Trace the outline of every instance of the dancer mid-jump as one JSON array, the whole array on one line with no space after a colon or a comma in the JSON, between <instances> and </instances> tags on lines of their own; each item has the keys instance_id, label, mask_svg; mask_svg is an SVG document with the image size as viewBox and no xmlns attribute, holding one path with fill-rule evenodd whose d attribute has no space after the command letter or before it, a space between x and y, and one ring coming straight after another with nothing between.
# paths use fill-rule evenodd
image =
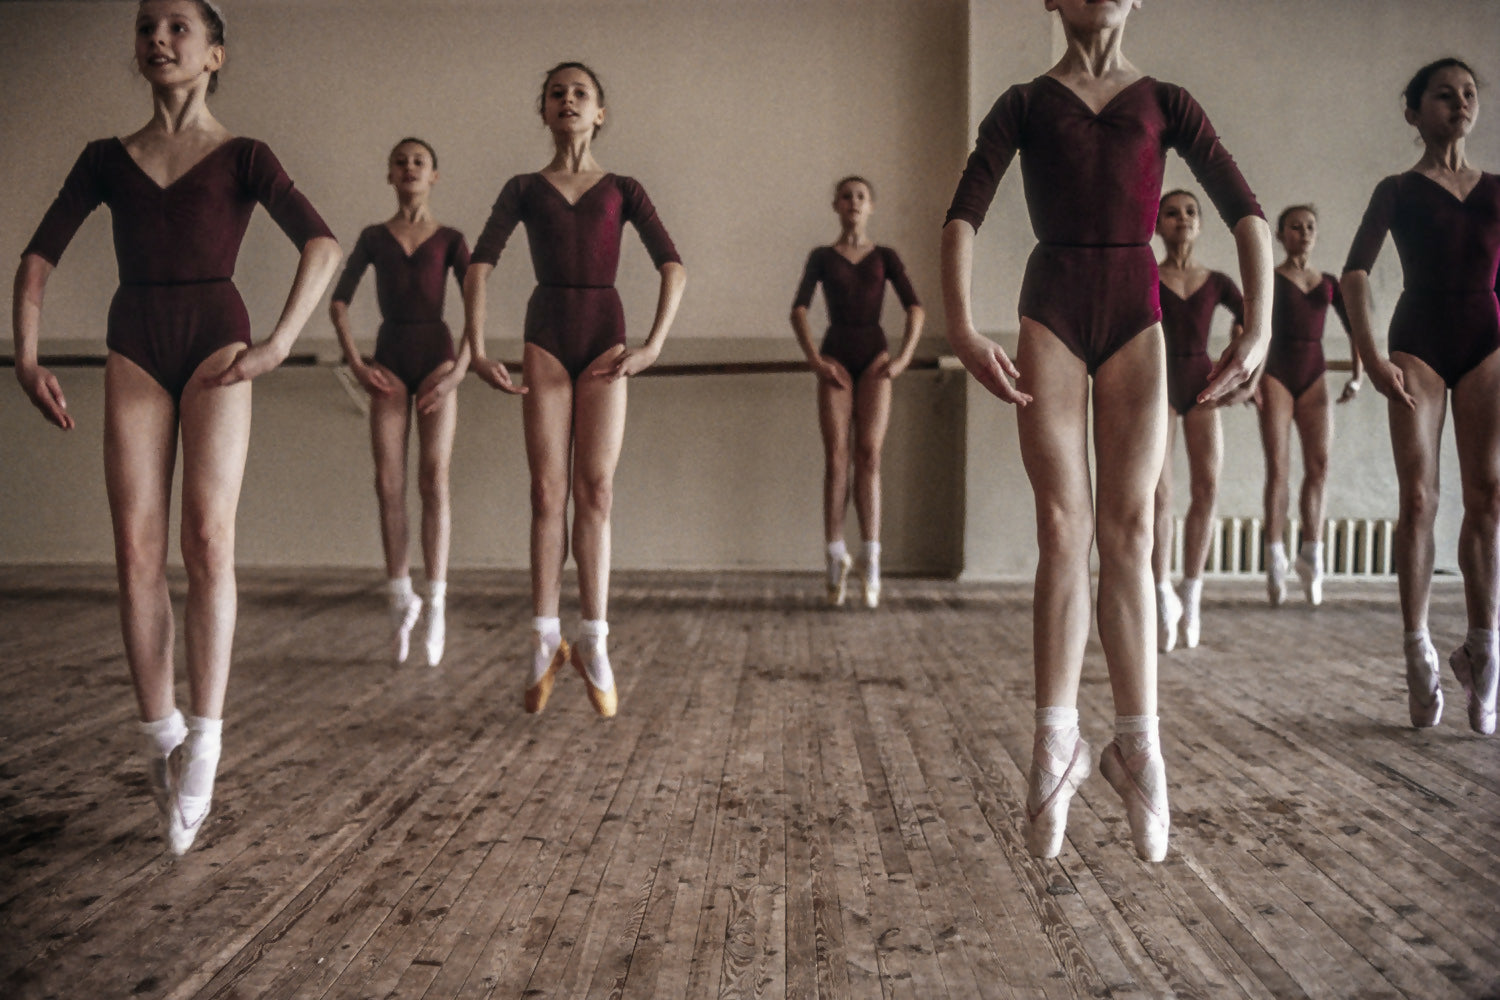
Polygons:
<instances>
[{"instance_id":1,"label":"dancer mid-jump","mask_svg":"<svg viewBox=\"0 0 1500 1000\"><path fill-rule=\"evenodd\" d=\"M592 141L606 118L604 91L593 71L581 63L563 63L546 74L537 109L554 142L554 159L540 172L513 177L502 189L476 246L464 284L467 341L473 354L472 366L487 383L506 392L524 393L523 419L531 481L531 568L535 635L525 696L526 710L539 713L548 700L558 669L570 657L558 620L562 570L568 551L567 508L570 489L574 500L573 549L578 566L583 620L580 639L570 654L597 712L607 717L616 712L617 692L605 642L610 559L610 518L614 475L623 440L626 410L626 379L655 363L675 315L685 284L685 269L644 188L635 180L604 171L592 154ZM516 224L524 222L537 282L526 311L523 362L524 388L515 387L503 363L485 357L486 281ZM661 276L655 317L643 347L627 347L622 302L614 286L624 224L634 224Z\"/></svg>"},{"instance_id":2,"label":"dancer mid-jump","mask_svg":"<svg viewBox=\"0 0 1500 1000\"><path fill-rule=\"evenodd\" d=\"M120 283L108 315L105 378L105 475L113 524L125 647L147 746L149 784L161 810L171 851L185 853L208 815L221 744L222 720L237 608L234 562L235 519L250 435L251 380L274 369L287 356L338 264L339 248L327 227L263 142L231 135L206 106L225 57L224 18L208 0L142 0L135 19L135 56L138 69L152 87L152 120L130 136L89 142L22 256L14 305L17 378L46 419L67 430L74 425L56 377L36 362L43 293L48 277L84 219L102 202L111 209ZM240 244L258 201L302 252L287 302L268 337L254 343L245 307L232 281ZM185 639L191 714L185 722L174 701L174 626L166 576L170 498L179 437L183 464L181 549L188 580Z\"/></svg>"},{"instance_id":3,"label":"dancer mid-jump","mask_svg":"<svg viewBox=\"0 0 1500 1000\"><path fill-rule=\"evenodd\" d=\"M1466 602L1469 633L1448 659L1466 694L1470 728L1487 736L1495 731L1500 658L1496 632L1500 593L1500 311L1496 293L1500 254L1500 178L1468 163L1464 145L1478 114L1478 91L1473 72L1463 62L1448 57L1421 68L1405 89L1405 116L1425 145L1423 154L1412 170L1383 179L1375 190L1351 248L1342 281L1356 343L1375 387L1389 399L1390 431L1401 493L1396 548L1411 723L1419 728L1438 724L1443 706L1437 655L1428 631L1441 430L1451 401L1464 511L1458 549ZM1389 231L1394 238L1404 272L1404 287L1389 325L1389 359L1379 355L1372 331L1368 276Z\"/></svg>"},{"instance_id":4,"label":"dancer mid-jump","mask_svg":"<svg viewBox=\"0 0 1500 1000\"><path fill-rule=\"evenodd\" d=\"M407 450L412 411L415 407L419 441L419 488L422 500L422 546L427 583L424 650L429 667L440 663L445 645L446 578L451 532L450 468L457 420L457 386L467 372L470 355L466 341L455 354L453 338L442 317L448 272L461 284L469 261L470 252L461 232L436 222L428 200L438 178L437 153L423 139L400 140L388 157L387 180L396 190L397 212L390 220L363 229L333 293L330 312L348 366L370 397L370 425L392 626L392 656L398 665L407 659L411 634L425 606L410 583L406 497ZM373 359L367 362L355 346L347 308L366 269L374 265L381 320Z\"/></svg>"},{"instance_id":5,"label":"dancer mid-jump","mask_svg":"<svg viewBox=\"0 0 1500 1000\"><path fill-rule=\"evenodd\" d=\"M844 605L848 573L853 563L842 535L849 491L851 417L854 428L854 500L863 540L861 577L863 604L874 609L880 597L881 455L890 415L893 380L908 367L920 337L924 313L896 250L873 243L865 231L875 200L873 186L862 177L850 176L837 183L833 207L840 220L841 235L834 244L816 248L809 255L790 316L793 331L818 379L819 420L825 451L824 507L828 600L835 607ZM888 281L907 313L904 336L896 357L891 358L880 320ZM821 344L815 348L806 314L816 288L821 283L830 324Z\"/></svg>"},{"instance_id":6,"label":"dancer mid-jump","mask_svg":"<svg viewBox=\"0 0 1500 1000\"><path fill-rule=\"evenodd\" d=\"M1249 378L1264 354L1269 302L1270 238L1258 205L1198 104L1182 88L1144 76L1120 51L1127 18L1140 2L1092 3L1087 0L1047 0L1061 16L1068 51L1046 75L1006 90L985 119L949 211L943 235L943 281L948 340L969 371L994 394L1016 406L1022 457L1035 494L1039 552L1034 625L1037 725L1027 801L1029 850L1041 857L1055 856L1062 846L1069 800L1089 771L1088 748L1079 735L1076 699L1089 621L1090 551L1096 528L1099 547L1099 625L1117 714L1114 739L1101 757L1102 772L1125 802L1136 850L1143 859L1160 860L1166 853L1169 821L1164 766L1157 733L1155 616L1152 573L1153 497L1165 453L1166 385L1156 263L1151 245L1167 148L1179 150L1236 237L1246 298L1246 329L1223 353L1199 401L1215 402ZM1036 245L1021 290L1019 348L1015 362L974 328L970 303L973 239L1004 171L1018 150ZM1094 509L1086 441L1091 391L1099 508Z\"/></svg>"}]
</instances>

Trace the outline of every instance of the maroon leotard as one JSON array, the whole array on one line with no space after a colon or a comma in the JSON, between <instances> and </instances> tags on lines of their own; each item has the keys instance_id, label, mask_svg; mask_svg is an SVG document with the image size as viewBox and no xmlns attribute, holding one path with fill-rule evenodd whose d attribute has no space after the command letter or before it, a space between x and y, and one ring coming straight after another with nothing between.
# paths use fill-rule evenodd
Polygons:
<instances>
[{"instance_id":1,"label":"maroon leotard","mask_svg":"<svg viewBox=\"0 0 1500 1000\"><path fill-rule=\"evenodd\" d=\"M413 397L423 380L442 364L455 359L452 336L443 319L445 280L450 269L460 286L471 255L462 233L443 226L408 255L387 225L379 224L364 228L349 257L331 298L335 302L350 303L366 268L372 264L375 269L377 297L382 318L374 358L401 380Z\"/></svg>"},{"instance_id":2,"label":"maroon leotard","mask_svg":"<svg viewBox=\"0 0 1500 1000\"><path fill-rule=\"evenodd\" d=\"M177 400L198 366L209 356L229 343L251 344L250 321L232 279L239 249L256 201L261 204L300 250L312 238L333 236L306 198L296 189L269 148L259 141L237 136L223 143L164 189L140 168L117 137L88 143L25 250L56 265L81 223L102 202L110 207L120 285L109 309L106 346L141 367Z\"/></svg>"},{"instance_id":3,"label":"maroon leotard","mask_svg":"<svg viewBox=\"0 0 1500 1000\"><path fill-rule=\"evenodd\" d=\"M905 309L919 303L900 258L893 249L878 245L857 263L850 261L831 246L817 247L809 254L793 307L809 307L816 285L821 282L830 324L818 351L839 362L855 380L889 347L880 324L886 281L890 282Z\"/></svg>"},{"instance_id":4,"label":"maroon leotard","mask_svg":"<svg viewBox=\"0 0 1500 1000\"><path fill-rule=\"evenodd\" d=\"M1414 171L1386 178L1377 186L1356 235L1346 263L1346 271L1370 271L1389 231L1394 237L1404 276L1404 288L1390 323L1389 350L1408 353L1429 365L1451 388L1500 346L1500 305L1497 301L1497 272L1500 268L1500 176L1486 173L1462 202L1434 180Z\"/></svg>"},{"instance_id":5,"label":"maroon leotard","mask_svg":"<svg viewBox=\"0 0 1500 1000\"><path fill-rule=\"evenodd\" d=\"M1271 339L1265 364L1265 375L1277 379L1296 399L1321 379L1326 371L1322 342L1327 311L1331 305L1347 331L1349 323L1338 282L1331 274L1323 273L1318 284L1307 292L1277 270L1273 282L1273 306L1271 320Z\"/></svg>"},{"instance_id":6,"label":"maroon leotard","mask_svg":"<svg viewBox=\"0 0 1500 1000\"><path fill-rule=\"evenodd\" d=\"M1212 271L1201 286L1185 298L1180 297L1164 283L1160 284L1161 321L1165 335L1169 403L1179 415L1187 415L1208 384L1213 364L1207 349L1214 309L1221 305L1232 313L1237 323L1244 322L1244 306L1242 294L1232 280L1221 272Z\"/></svg>"},{"instance_id":7,"label":"maroon leotard","mask_svg":"<svg viewBox=\"0 0 1500 1000\"><path fill-rule=\"evenodd\" d=\"M473 262L494 265L517 223L525 223L537 285L528 304L523 338L557 358L575 380L597 357L626 341L622 304L614 285L624 223L634 224L656 268L681 260L643 187L631 178L607 174L572 204L540 173L515 176L503 187L474 250Z\"/></svg>"},{"instance_id":8,"label":"maroon leotard","mask_svg":"<svg viewBox=\"0 0 1500 1000\"><path fill-rule=\"evenodd\" d=\"M1029 215L1038 244L1027 264L1018 313L1046 326L1083 361L1091 374L1125 343L1160 319L1157 267L1150 241L1156 222L1167 148L1179 151L1230 228L1242 218L1264 214L1198 103L1183 88L1145 77L1123 88L1097 115L1064 83L1046 75L1006 90L985 118L946 219L962 219L978 229L1011 158L1019 149Z\"/></svg>"}]
</instances>

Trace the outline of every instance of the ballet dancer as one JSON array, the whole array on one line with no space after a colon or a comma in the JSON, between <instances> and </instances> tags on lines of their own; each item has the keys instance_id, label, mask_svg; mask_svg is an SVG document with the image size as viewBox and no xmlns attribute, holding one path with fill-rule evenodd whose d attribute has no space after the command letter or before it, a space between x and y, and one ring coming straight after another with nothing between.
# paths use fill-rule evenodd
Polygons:
<instances>
[{"instance_id":1,"label":"ballet dancer","mask_svg":"<svg viewBox=\"0 0 1500 1000\"><path fill-rule=\"evenodd\" d=\"M1200 640L1202 575L1207 560L1223 449L1219 407L1249 398L1249 389L1243 385L1214 404L1198 404L1198 396L1207 388L1213 365L1207 346L1215 307L1224 306L1234 317L1231 340L1243 331L1244 305L1240 290L1227 275L1195 263L1192 252L1201 230L1201 208L1195 194L1178 189L1161 198L1156 228L1166 250L1158 266L1161 321L1165 342L1168 404L1166 455L1155 493L1155 537L1152 560L1157 587L1158 643L1163 652L1175 649L1180 623L1184 645L1194 649ZM1190 477L1190 501L1184 525L1182 595L1178 594L1170 582L1170 549L1172 541L1172 445L1176 424L1173 414L1181 419Z\"/></svg>"},{"instance_id":2,"label":"ballet dancer","mask_svg":"<svg viewBox=\"0 0 1500 1000\"><path fill-rule=\"evenodd\" d=\"M1156 261L1150 245L1168 147L1182 154L1235 236L1246 295L1245 329L1221 355L1198 401L1214 403L1249 378L1263 356L1269 302L1270 238L1258 205L1198 104L1181 88L1143 75L1121 52L1124 28L1138 1L1047 0L1047 9L1059 13L1067 45L1062 59L1044 75L1006 90L986 117L951 205L943 234L943 284L949 343L968 369L991 393L1016 406L1021 455L1035 494L1039 556L1035 592L1034 633L1037 727L1026 805L1028 849L1038 857L1054 857L1062 846L1069 800L1089 771L1088 746L1079 736L1076 700L1089 621L1090 551L1096 528L1099 542L1099 625L1116 712L1115 738L1101 756L1101 771L1124 801L1136 851L1144 860L1162 860L1167 849L1169 820L1165 773L1158 735L1152 549L1153 497L1165 454L1166 383ZM1038 238L1022 284L1017 360L976 331L970 309L973 240L1004 171L1018 149L1033 230ZM1086 438L1091 394L1099 505L1093 506Z\"/></svg>"},{"instance_id":3,"label":"ballet dancer","mask_svg":"<svg viewBox=\"0 0 1500 1000\"><path fill-rule=\"evenodd\" d=\"M626 380L656 362L682 296L687 273L643 186L633 179L605 172L592 154L592 142L607 117L604 92L594 71L577 62L555 66L545 77L537 108L556 148L551 162L540 172L513 177L503 187L479 239L464 284L465 336L473 356L471 367L490 385L505 392L523 394L523 421L531 483L532 516L530 550L535 635L524 705L532 714L544 709L560 666L569 659L585 681L590 701L601 716L615 715L618 697L606 646L613 478L623 439L626 410ZM483 337L486 315L485 283L516 224L524 222L537 283L528 304L524 328L523 387L514 385L504 364L485 357ZM643 347L627 346L621 301L614 284L624 223L633 223L661 277L654 321ZM581 639L571 647L561 637L559 610L562 569L568 553L567 509L570 487L574 502L572 544L578 567L582 618Z\"/></svg>"},{"instance_id":4,"label":"ballet dancer","mask_svg":"<svg viewBox=\"0 0 1500 1000\"><path fill-rule=\"evenodd\" d=\"M1285 601L1288 531L1290 432L1295 423L1302 448L1303 480L1300 494L1301 540L1294 566L1309 604L1317 607L1322 601L1323 553L1322 531L1333 409L1324 377L1327 369L1321 342L1330 305L1348 331L1349 321L1337 278L1310 268L1307 263L1317 235L1317 214L1310 204L1286 207L1277 219L1276 237L1286 251L1286 259L1276 267L1273 282L1272 334L1265 365L1255 391L1266 468L1264 557L1268 598L1273 607ZM1361 387L1362 363L1351 342L1353 372L1336 401L1341 405L1353 399Z\"/></svg>"},{"instance_id":5,"label":"ballet dancer","mask_svg":"<svg viewBox=\"0 0 1500 1000\"><path fill-rule=\"evenodd\" d=\"M251 380L274 369L286 357L338 264L340 250L330 231L263 142L231 135L207 107L225 57L224 19L208 0L142 0L135 18L135 65L151 86L154 114L145 126L126 137L88 143L23 254L15 285L13 320L17 378L45 419L66 430L75 426L57 378L37 362L43 295L48 278L83 220L102 202L111 209L120 285L108 310L104 448L106 482L114 532L124 642L147 751L149 784L162 816L167 845L178 856L188 851L208 814L222 739L223 712L237 608L234 556L235 520L251 425ZM253 343L247 311L232 281L238 250L257 201L302 252L289 295L270 336ZM184 720L174 696L174 626L166 575L169 510L179 433L182 452L181 551L188 578L185 638L191 714Z\"/></svg>"},{"instance_id":6,"label":"ballet dancer","mask_svg":"<svg viewBox=\"0 0 1500 1000\"><path fill-rule=\"evenodd\" d=\"M1467 160L1464 147L1480 108L1473 70L1457 59L1444 58L1421 68L1405 89L1405 118L1416 129L1425 150L1412 170L1385 178L1377 185L1349 253L1342 282L1356 344L1377 390L1386 396L1400 498L1395 552L1401 603L1410 718L1416 728L1437 725L1443 706L1438 660L1428 629L1441 430L1451 402L1464 509L1458 547L1468 622L1467 638L1448 659L1466 695L1469 724L1475 732L1490 736L1496 729L1497 655L1497 607L1500 603L1500 551L1496 538L1500 511L1500 322L1496 293L1500 248L1500 176L1483 172ZM1368 276L1389 231L1394 238L1404 274L1404 287L1389 324L1389 358L1380 356L1373 337Z\"/></svg>"},{"instance_id":7,"label":"ballet dancer","mask_svg":"<svg viewBox=\"0 0 1500 1000\"><path fill-rule=\"evenodd\" d=\"M429 667L440 664L445 646L446 575L451 531L450 471L457 416L457 385L468 371L469 351L466 341L455 354L452 336L443 319L445 280L450 269L460 286L471 255L462 233L436 222L428 201L438 177L437 156L430 144L418 138L401 139L388 157L388 182L396 191L397 211L390 220L363 229L333 293L329 311L348 366L371 398L370 423L392 627L394 663L406 662L412 632L425 606L414 592L409 569L406 499L407 450L413 403L417 414L422 512L421 539L427 583L424 649ZM354 344L347 308L367 267L374 264L381 319L373 360L365 362Z\"/></svg>"},{"instance_id":8,"label":"ballet dancer","mask_svg":"<svg viewBox=\"0 0 1500 1000\"><path fill-rule=\"evenodd\" d=\"M925 314L896 251L876 244L867 236L867 222L876 202L872 185L862 177L848 176L836 184L833 208L840 221L840 236L833 245L816 247L808 257L791 313L792 329L818 380L818 411L825 456L824 521L827 562L827 600L833 606L843 606L852 561L842 534L848 498L851 417L854 425L854 500L862 536L862 596L866 608L878 607L880 592L881 455L889 421L893 381L908 367L920 337ZM906 312L905 334L897 355L892 359L880 321L888 281ZM815 288L821 282L830 325L820 345L815 349L807 314Z\"/></svg>"}]
</instances>

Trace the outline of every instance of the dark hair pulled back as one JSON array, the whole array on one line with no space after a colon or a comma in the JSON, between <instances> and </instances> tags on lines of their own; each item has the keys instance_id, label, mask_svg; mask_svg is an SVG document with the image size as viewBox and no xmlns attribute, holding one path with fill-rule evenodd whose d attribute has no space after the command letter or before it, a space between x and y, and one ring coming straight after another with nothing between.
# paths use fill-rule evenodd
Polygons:
<instances>
[{"instance_id":1,"label":"dark hair pulled back","mask_svg":"<svg viewBox=\"0 0 1500 1000\"><path fill-rule=\"evenodd\" d=\"M545 73L537 104L538 113L544 115L547 90L553 76L566 69L574 69L582 71L589 77L595 89L600 108L607 107L604 89L597 74L587 64L577 61L565 61L554 66ZM597 136L602 126L594 126L593 135Z\"/></svg>"},{"instance_id":2,"label":"dark hair pulled back","mask_svg":"<svg viewBox=\"0 0 1500 1000\"><path fill-rule=\"evenodd\" d=\"M872 202L875 197L875 189L873 184L864 177L860 175L849 175L842 178L836 182L834 190L836 198L846 184L855 183L863 184L869 192Z\"/></svg>"},{"instance_id":3,"label":"dark hair pulled back","mask_svg":"<svg viewBox=\"0 0 1500 1000\"><path fill-rule=\"evenodd\" d=\"M225 46L225 21L221 9L209 0L192 0L206 29L206 34L211 45ZM215 70L211 75L207 90L210 95L218 90L219 71ZM139 0L143 5L147 0Z\"/></svg>"},{"instance_id":4,"label":"dark hair pulled back","mask_svg":"<svg viewBox=\"0 0 1500 1000\"><path fill-rule=\"evenodd\" d=\"M438 158L434 147L424 139L412 136L408 136L403 138L394 145L388 155L388 159L394 156L396 152L401 146L409 144L416 144L425 148L429 154L434 171L438 169Z\"/></svg>"},{"instance_id":5,"label":"dark hair pulled back","mask_svg":"<svg viewBox=\"0 0 1500 1000\"><path fill-rule=\"evenodd\" d=\"M1444 69L1454 67L1462 69L1478 82L1478 76L1470 66L1456 57L1446 57L1434 61L1422 67L1410 80L1403 92L1406 109L1414 112L1420 109L1421 101L1434 75Z\"/></svg>"}]
</instances>

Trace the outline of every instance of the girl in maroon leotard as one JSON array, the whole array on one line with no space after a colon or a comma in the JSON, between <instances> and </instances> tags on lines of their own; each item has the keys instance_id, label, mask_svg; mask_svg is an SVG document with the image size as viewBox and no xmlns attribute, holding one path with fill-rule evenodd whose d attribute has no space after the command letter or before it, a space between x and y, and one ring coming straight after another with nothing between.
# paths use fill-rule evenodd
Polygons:
<instances>
[{"instance_id":1,"label":"girl in maroon leotard","mask_svg":"<svg viewBox=\"0 0 1500 1000\"><path fill-rule=\"evenodd\" d=\"M879 570L881 498L880 459L890 414L892 381L908 367L920 336L924 314L896 251L874 244L866 235L866 223L875 203L873 189L867 180L853 175L837 183L833 207L841 222L841 235L834 244L811 251L794 302L790 324L818 379L819 419L825 450L824 514L829 604L843 606L851 560L842 535L848 496L851 416L854 424L855 505L863 538L862 593L866 607L878 607L881 584ZM891 358L879 320L888 280L907 313L903 341L895 358ZM830 325L821 346L815 348L806 313L817 284L822 283Z\"/></svg>"},{"instance_id":2,"label":"girl in maroon leotard","mask_svg":"<svg viewBox=\"0 0 1500 1000\"><path fill-rule=\"evenodd\" d=\"M607 718L616 712L617 692L606 649L612 483L623 439L626 407L626 379L655 363L678 307L686 271L641 184L603 170L592 155L591 143L606 117L604 94L596 75L581 63L563 63L547 73L538 105L556 151L542 172L514 177L503 188L478 242L464 283L465 337L474 356L471 366L487 383L506 392L523 394L523 417L532 496L531 559L535 637L524 701L528 713L543 710L560 667L570 656L558 619L562 571L568 550L567 509L570 486L574 502L572 545L578 567L583 626L570 660L585 681L594 710ZM485 283L515 225L524 221L538 284L527 306L523 360L524 388L515 387L504 365L484 356ZM662 277L654 321L642 348L627 347L620 299L613 286L623 226L633 222Z\"/></svg>"},{"instance_id":3,"label":"girl in maroon leotard","mask_svg":"<svg viewBox=\"0 0 1500 1000\"><path fill-rule=\"evenodd\" d=\"M1156 230L1167 250L1158 267L1163 330L1166 348L1168 397L1167 448L1156 492L1156 528L1152 566L1157 583L1158 643L1163 652L1175 649L1179 622L1187 648L1199 644L1202 574L1207 558L1223 448L1218 408L1249 397L1249 388L1243 386L1216 403L1198 403L1198 397L1208 386L1213 363L1207 349L1213 312L1221 305L1233 315L1232 339L1243 333L1243 298L1230 277L1195 263L1192 249L1201 230L1201 208L1195 195L1181 190L1168 193L1161 199ZM1191 498L1184 525L1182 594L1180 598L1170 582L1170 552L1172 540L1172 442L1176 424L1173 415L1181 417L1184 443L1189 462Z\"/></svg>"},{"instance_id":4,"label":"girl in maroon leotard","mask_svg":"<svg viewBox=\"0 0 1500 1000\"><path fill-rule=\"evenodd\" d=\"M223 18L206 0L143 0L135 19L135 55L138 69L151 85L155 115L144 127L125 138L90 142L24 253L15 286L16 375L45 418L66 430L74 426L56 377L36 363L43 294L47 279L79 225L100 202L110 206L121 282L109 315L105 374L105 470L115 538L125 648L148 754L148 779L173 853L187 851L208 813L221 742L222 718L236 614L234 543L235 518L250 433L252 379L273 369L286 357L338 263L339 246L263 143L232 136L211 114L206 103L225 55ZM301 249L301 260L283 312L267 338L252 344L246 311L231 281L238 248L257 200ZM180 435L183 468L181 550L188 578L185 640L191 715L185 720L175 704L173 659L174 627L165 569L173 465Z\"/></svg>"},{"instance_id":5,"label":"girl in maroon leotard","mask_svg":"<svg viewBox=\"0 0 1500 1000\"><path fill-rule=\"evenodd\" d=\"M1116 707L1116 736L1100 760L1104 775L1124 800L1137 853L1154 861L1165 856L1168 829L1165 772L1157 736L1153 583L1151 567L1153 496L1165 453L1166 385L1156 262L1148 242L1157 216L1166 149L1182 153L1236 237L1246 295L1246 329L1222 355L1199 402L1216 401L1249 378L1263 356L1269 307L1269 231L1252 196L1197 103L1180 88L1143 76L1120 52L1125 22L1139 1L1046 0L1060 14L1068 49L1045 76L1007 90L984 121L943 230L943 279L949 343L971 373L1001 399L1016 404L1022 458L1035 493L1039 549L1034 628L1037 728L1026 806L1028 847L1036 856L1054 857L1063 842L1068 801L1089 770L1088 748L1079 735L1076 699L1090 620L1090 551L1096 530L1099 543L1099 627ZM970 305L973 236L1003 172L1018 149L1033 228L1039 240L1023 280L1017 363L974 328ZM1091 396L1098 500L1096 514L1086 445Z\"/></svg>"},{"instance_id":6,"label":"girl in maroon leotard","mask_svg":"<svg viewBox=\"0 0 1500 1000\"><path fill-rule=\"evenodd\" d=\"M1400 587L1410 717L1414 727L1437 725L1443 707L1438 658L1428 630L1441 431L1450 399L1462 486L1464 514L1458 545L1469 627L1466 640L1448 659L1466 694L1470 728L1485 735L1495 732L1500 660L1496 630L1500 599L1500 308L1496 295L1500 256L1500 176L1482 172L1466 160L1465 143L1478 114L1478 91L1472 70L1451 57L1424 66L1405 88L1405 114L1426 148L1411 171L1384 179L1377 187L1352 246L1342 280L1356 342L1376 388L1389 399L1390 429L1401 491L1395 553ZM1390 322L1389 359L1380 356L1373 337L1368 276L1388 231L1393 235L1402 265L1405 285Z\"/></svg>"},{"instance_id":7,"label":"girl in maroon leotard","mask_svg":"<svg viewBox=\"0 0 1500 1000\"><path fill-rule=\"evenodd\" d=\"M461 232L437 223L428 204L431 190L438 177L436 152L424 141L408 137L397 144L389 156L388 181L395 189L399 207L391 220L364 229L333 292L330 313L348 365L370 397L371 434L393 630L393 658L398 665L407 659L411 633L425 604L413 591L409 568L406 493L407 447L413 402L417 411L424 567L428 583L424 645L428 666L440 663L445 645L446 574L451 526L449 474L457 417L456 387L469 368L467 342L455 353L452 337L443 319L443 298L449 270L461 285L471 255ZM374 264L382 319L373 360L366 364L354 344L347 307L367 266Z\"/></svg>"},{"instance_id":8,"label":"girl in maroon leotard","mask_svg":"<svg viewBox=\"0 0 1500 1000\"><path fill-rule=\"evenodd\" d=\"M1336 278L1308 267L1308 258L1316 240L1317 218L1312 205L1297 205L1286 208L1278 217L1276 235L1288 256L1276 269L1273 281L1272 335L1264 370L1255 390L1266 466L1264 557L1269 601L1276 607L1285 599L1289 489L1289 448L1291 427L1295 424L1301 442L1304 473L1299 505L1302 541L1294 564L1309 604L1321 604L1323 545L1321 539L1329 450L1332 434L1332 406L1324 378L1326 368L1321 341L1330 305L1347 330L1349 325ZM1353 373L1336 401L1343 404L1354 398L1361 385L1362 364L1353 350Z\"/></svg>"}]
</instances>

